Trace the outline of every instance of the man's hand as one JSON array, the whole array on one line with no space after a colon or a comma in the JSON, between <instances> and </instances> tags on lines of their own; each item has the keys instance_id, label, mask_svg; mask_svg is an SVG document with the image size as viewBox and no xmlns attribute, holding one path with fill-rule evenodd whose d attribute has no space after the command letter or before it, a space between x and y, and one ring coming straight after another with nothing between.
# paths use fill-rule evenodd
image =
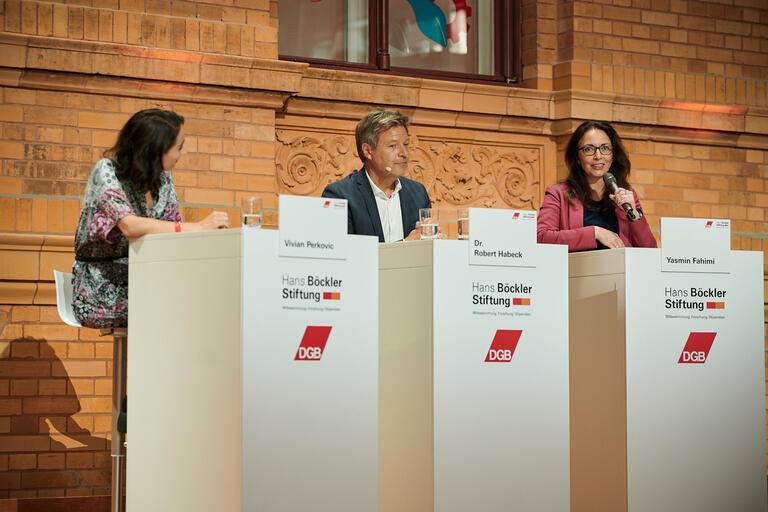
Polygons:
<instances>
[{"instance_id":1,"label":"man's hand","mask_svg":"<svg viewBox=\"0 0 768 512\"><path fill-rule=\"evenodd\" d=\"M416 221L415 227L408 235L404 240L407 241L413 241L420 240L420 222Z\"/></svg>"}]
</instances>

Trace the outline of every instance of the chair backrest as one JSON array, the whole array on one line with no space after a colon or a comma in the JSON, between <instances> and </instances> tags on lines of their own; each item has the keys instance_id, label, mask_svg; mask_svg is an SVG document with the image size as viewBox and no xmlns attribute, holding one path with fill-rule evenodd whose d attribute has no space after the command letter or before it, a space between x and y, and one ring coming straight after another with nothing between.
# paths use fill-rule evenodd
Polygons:
<instances>
[{"instance_id":1,"label":"chair backrest","mask_svg":"<svg viewBox=\"0 0 768 512\"><path fill-rule=\"evenodd\" d=\"M54 276L56 287L57 308L60 318L65 324L76 327L83 327L77 320L74 314L72 304L72 295L73 291L72 282L72 274L54 270Z\"/></svg>"}]
</instances>

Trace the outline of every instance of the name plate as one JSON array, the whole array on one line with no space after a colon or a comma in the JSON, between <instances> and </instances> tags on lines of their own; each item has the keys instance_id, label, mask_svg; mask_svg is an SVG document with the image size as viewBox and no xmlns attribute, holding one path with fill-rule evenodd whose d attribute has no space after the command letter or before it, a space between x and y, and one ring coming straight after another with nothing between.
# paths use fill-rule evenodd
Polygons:
<instances>
[{"instance_id":1,"label":"name plate","mask_svg":"<svg viewBox=\"0 0 768 512\"><path fill-rule=\"evenodd\" d=\"M730 220L724 219L672 218L662 217L661 222L661 270L665 272L690 272L713 273L730 273Z\"/></svg>"},{"instance_id":2,"label":"name plate","mask_svg":"<svg viewBox=\"0 0 768 512\"><path fill-rule=\"evenodd\" d=\"M347 200L285 195L279 195L279 248L278 252L281 257L293 257L331 259L346 259L347 224L348 226Z\"/></svg>"},{"instance_id":3,"label":"name plate","mask_svg":"<svg viewBox=\"0 0 768 512\"><path fill-rule=\"evenodd\" d=\"M478 208L469 208L469 265L478 265L509 266L520 267L535 267L536 229L537 212L533 211Z\"/></svg>"}]
</instances>

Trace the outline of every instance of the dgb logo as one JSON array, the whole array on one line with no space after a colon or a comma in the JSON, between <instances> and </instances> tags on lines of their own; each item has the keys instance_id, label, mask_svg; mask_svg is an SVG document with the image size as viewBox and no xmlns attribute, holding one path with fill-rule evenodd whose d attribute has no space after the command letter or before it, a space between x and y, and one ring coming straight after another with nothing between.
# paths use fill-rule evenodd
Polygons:
<instances>
[{"instance_id":1,"label":"dgb logo","mask_svg":"<svg viewBox=\"0 0 768 512\"><path fill-rule=\"evenodd\" d=\"M522 330L497 330L484 362L510 362L522 333Z\"/></svg>"},{"instance_id":2,"label":"dgb logo","mask_svg":"<svg viewBox=\"0 0 768 512\"><path fill-rule=\"evenodd\" d=\"M716 333L691 332L681 355L678 361L679 364L685 363L690 364L703 364L707 361L708 354L713 343Z\"/></svg>"},{"instance_id":3,"label":"dgb logo","mask_svg":"<svg viewBox=\"0 0 768 512\"><path fill-rule=\"evenodd\" d=\"M321 358L332 327L330 326L307 326L296 354L294 360L299 361L319 361Z\"/></svg>"}]
</instances>

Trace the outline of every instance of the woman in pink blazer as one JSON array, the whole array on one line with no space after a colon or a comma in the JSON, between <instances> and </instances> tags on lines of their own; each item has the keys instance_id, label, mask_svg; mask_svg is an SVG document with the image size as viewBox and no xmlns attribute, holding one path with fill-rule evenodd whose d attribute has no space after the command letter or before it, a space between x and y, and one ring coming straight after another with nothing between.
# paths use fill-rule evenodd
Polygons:
<instances>
[{"instance_id":1,"label":"woman in pink blazer","mask_svg":"<svg viewBox=\"0 0 768 512\"><path fill-rule=\"evenodd\" d=\"M581 124L572 135L565 152L565 158L570 172L565 181L548 187L538 216L537 233L538 243L567 244L570 252L602 248L641 247L657 247L656 242L642 211L637 194L631 188L627 180L631 165L618 133L609 124L596 121L588 121ZM603 181L603 175L609 171L614 175L619 188L612 195ZM638 219L631 221L620 205L629 203Z\"/></svg>"}]
</instances>

